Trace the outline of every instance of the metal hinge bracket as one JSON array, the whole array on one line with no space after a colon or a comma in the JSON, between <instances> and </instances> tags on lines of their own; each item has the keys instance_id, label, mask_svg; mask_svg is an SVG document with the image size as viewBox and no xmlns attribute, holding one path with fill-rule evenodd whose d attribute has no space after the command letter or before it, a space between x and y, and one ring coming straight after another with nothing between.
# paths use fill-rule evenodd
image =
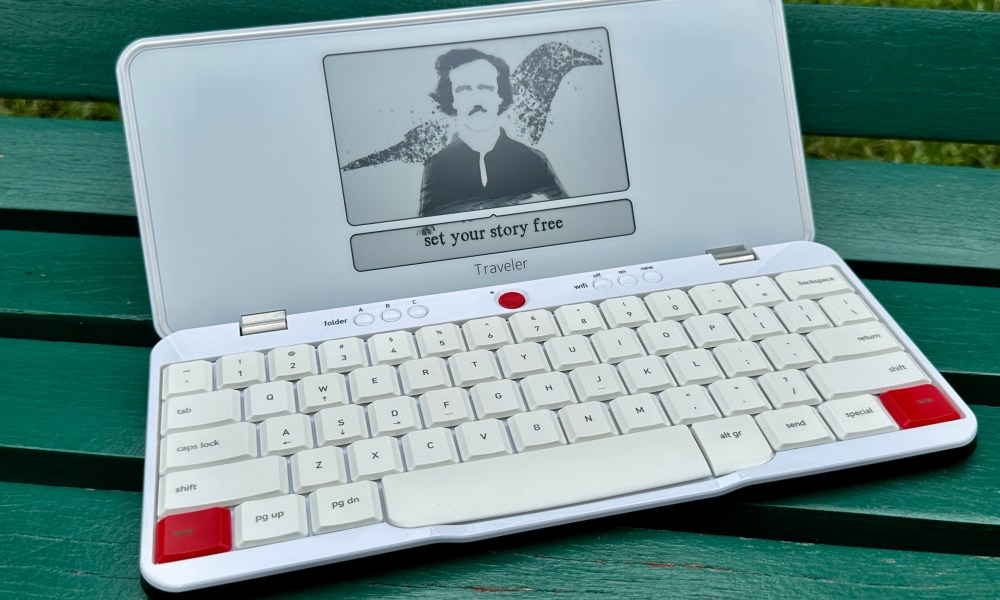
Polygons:
<instances>
[{"instance_id":1,"label":"metal hinge bracket","mask_svg":"<svg viewBox=\"0 0 1000 600\"><path fill-rule=\"evenodd\" d=\"M709 249L705 252L712 255L720 266L757 260L757 256L752 250L748 249L743 245L734 245L725 247Z\"/></svg>"},{"instance_id":2,"label":"metal hinge bracket","mask_svg":"<svg viewBox=\"0 0 1000 600\"><path fill-rule=\"evenodd\" d=\"M244 315L240 317L240 336L283 330L287 329L286 310L278 310L266 312Z\"/></svg>"}]
</instances>

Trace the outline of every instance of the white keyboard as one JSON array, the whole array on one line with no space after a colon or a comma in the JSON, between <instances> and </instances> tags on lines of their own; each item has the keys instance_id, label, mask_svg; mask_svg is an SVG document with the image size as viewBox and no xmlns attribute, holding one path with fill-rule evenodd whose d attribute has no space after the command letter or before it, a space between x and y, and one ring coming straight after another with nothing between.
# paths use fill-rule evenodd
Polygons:
<instances>
[{"instance_id":1,"label":"white keyboard","mask_svg":"<svg viewBox=\"0 0 1000 600\"><path fill-rule=\"evenodd\" d=\"M443 537L466 539L720 493L735 486L731 477L747 477L773 462L772 479L927 451L925 439L899 437L902 451L892 451L891 435L970 418L967 409L925 364L837 267L821 267L683 287L648 286L640 292L573 304L496 311L488 316L175 362L160 369L154 486L147 485L147 507L155 507L154 564L174 570L204 562L208 572L227 556L244 555L242 578L413 545ZM837 459L814 467L799 449L822 446ZM880 437L886 450L880 459L850 440ZM526 294L513 290L503 300L508 306L524 303ZM280 556L302 551L306 558L276 566ZM207 577L193 586L220 582Z\"/></svg>"}]
</instances>

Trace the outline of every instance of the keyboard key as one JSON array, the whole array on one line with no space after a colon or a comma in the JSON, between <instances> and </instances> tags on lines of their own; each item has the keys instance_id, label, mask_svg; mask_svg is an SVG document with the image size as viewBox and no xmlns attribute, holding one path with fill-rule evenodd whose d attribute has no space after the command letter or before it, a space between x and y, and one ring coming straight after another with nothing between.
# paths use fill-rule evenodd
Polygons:
<instances>
[{"instance_id":1,"label":"keyboard key","mask_svg":"<svg viewBox=\"0 0 1000 600\"><path fill-rule=\"evenodd\" d=\"M346 466L343 452L340 447L326 446L300 451L291 457L292 488L295 493L304 494L325 486L347 483L348 479Z\"/></svg>"},{"instance_id":2,"label":"keyboard key","mask_svg":"<svg viewBox=\"0 0 1000 600\"><path fill-rule=\"evenodd\" d=\"M258 457L258 447L256 430L251 423L242 422L215 427L171 434L162 439L160 450L160 474L198 466L206 466L250 458Z\"/></svg>"},{"instance_id":3,"label":"keyboard key","mask_svg":"<svg viewBox=\"0 0 1000 600\"><path fill-rule=\"evenodd\" d=\"M478 418L500 418L524 411L525 407L520 390L515 382L508 380L501 380L497 381L481 383L471 388L470 392L474 409Z\"/></svg>"},{"instance_id":4,"label":"keyboard key","mask_svg":"<svg viewBox=\"0 0 1000 600\"><path fill-rule=\"evenodd\" d=\"M898 342L882 323L875 322L869 322L815 331L806 335L809 341L825 362L829 361L868 356L902 350L902 346Z\"/></svg>"},{"instance_id":5,"label":"keyboard key","mask_svg":"<svg viewBox=\"0 0 1000 600\"><path fill-rule=\"evenodd\" d=\"M901 352L815 365L805 371L824 398L828 400L882 392L931 382L909 354Z\"/></svg>"},{"instance_id":6,"label":"keyboard key","mask_svg":"<svg viewBox=\"0 0 1000 600\"><path fill-rule=\"evenodd\" d=\"M569 335L564 337L559 337L548 340L544 344L545 351L554 370L561 371L568 371L583 366L598 364L597 357L592 348L588 339L581 335Z\"/></svg>"},{"instance_id":7,"label":"keyboard key","mask_svg":"<svg viewBox=\"0 0 1000 600\"><path fill-rule=\"evenodd\" d=\"M282 457L267 457L169 473L159 479L158 517L219 506L230 506L248 500L287 494L289 486L286 460Z\"/></svg>"},{"instance_id":8,"label":"keyboard key","mask_svg":"<svg viewBox=\"0 0 1000 600\"><path fill-rule=\"evenodd\" d=\"M555 413L548 410L541 410L516 414L507 419L514 448L519 452L557 446L566 443L566 439Z\"/></svg>"},{"instance_id":9,"label":"keyboard key","mask_svg":"<svg viewBox=\"0 0 1000 600\"><path fill-rule=\"evenodd\" d=\"M858 294L849 293L825 297L819 300L819 304L836 326L848 325L867 321L876 320L875 316Z\"/></svg>"},{"instance_id":10,"label":"keyboard key","mask_svg":"<svg viewBox=\"0 0 1000 600\"><path fill-rule=\"evenodd\" d=\"M420 355L424 357L447 357L467 349L461 329L457 325L449 323L420 328L416 333L416 339Z\"/></svg>"},{"instance_id":11,"label":"keyboard key","mask_svg":"<svg viewBox=\"0 0 1000 600\"><path fill-rule=\"evenodd\" d=\"M705 459L686 427L670 427L574 444L561 445L529 452L507 455L483 461L468 462L389 476L383 480L387 521L402 528L465 522L531 512L646 490L703 478L710 475ZM629 460L629 457L668 456L672 459L652 465L648 460ZM519 493L511 494L510 489L517 489Z\"/></svg>"},{"instance_id":12,"label":"keyboard key","mask_svg":"<svg viewBox=\"0 0 1000 600\"><path fill-rule=\"evenodd\" d=\"M346 377L338 373L328 373L324 374L306 377L300 380L296 385L300 410L309 413L328 407L344 405L349 402L349 398Z\"/></svg>"},{"instance_id":13,"label":"keyboard key","mask_svg":"<svg viewBox=\"0 0 1000 600\"><path fill-rule=\"evenodd\" d=\"M542 346L535 342L527 342L503 347L497 350L497 357L504 376L510 379L520 379L529 375L551 371Z\"/></svg>"},{"instance_id":14,"label":"keyboard key","mask_svg":"<svg viewBox=\"0 0 1000 600\"><path fill-rule=\"evenodd\" d=\"M764 374L757 379L758 383L767 396L774 408L783 408L800 405L815 405L820 403L821 399L803 372L795 370L783 370Z\"/></svg>"},{"instance_id":15,"label":"keyboard key","mask_svg":"<svg viewBox=\"0 0 1000 600\"><path fill-rule=\"evenodd\" d=\"M726 343L740 341L740 338L726 317L720 314L708 314L689 318L684 323L685 329L697 347L702 348L711 348Z\"/></svg>"},{"instance_id":16,"label":"keyboard key","mask_svg":"<svg viewBox=\"0 0 1000 600\"><path fill-rule=\"evenodd\" d=\"M819 405L818 410L837 437L842 440L898 430L897 424L885 411L882 405L873 395L861 395L827 401Z\"/></svg>"},{"instance_id":17,"label":"keyboard key","mask_svg":"<svg viewBox=\"0 0 1000 600\"><path fill-rule=\"evenodd\" d=\"M728 313L744 307L728 284L722 282L695 286L688 291L689 296L701 314L706 315L710 313Z\"/></svg>"},{"instance_id":18,"label":"keyboard key","mask_svg":"<svg viewBox=\"0 0 1000 600\"><path fill-rule=\"evenodd\" d=\"M640 393L657 392L676 385L667 368L663 358L652 356L644 356L627 360L618 365L619 371L629 393L634 394Z\"/></svg>"},{"instance_id":19,"label":"keyboard key","mask_svg":"<svg viewBox=\"0 0 1000 600\"><path fill-rule=\"evenodd\" d=\"M591 304L584 303L560 307L555 310L555 316L564 336L579 335L588 335L607 328L598 308Z\"/></svg>"},{"instance_id":20,"label":"keyboard key","mask_svg":"<svg viewBox=\"0 0 1000 600\"><path fill-rule=\"evenodd\" d=\"M491 350L513 342L511 334L506 321L499 317L490 317L488 318L471 320L462 326L469 348L474 350L478 349Z\"/></svg>"},{"instance_id":21,"label":"keyboard key","mask_svg":"<svg viewBox=\"0 0 1000 600\"><path fill-rule=\"evenodd\" d=\"M755 417L758 425L772 447L776 451L786 450L831 442L836 439L814 408L807 406L798 406L763 413Z\"/></svg>"},{"instance_id":22,"label":"keyboard key","mask_svg":"<svg viewBox=\"0 0 1000 600\"><path fill-rule=\"evenodd\" d=\"M700 421L718 418L721 414L705 388L699 385L692 385L667 390L661 394L661 400L671 421L676 424L686 425Z\"/></svg>"},{"instance_id":23,"label":"keyboard key","mask_svg":"<svg viewBox=\"0 0 1000 600\"><path fill-rule=\"evenodd\" d=\"M624 328L617 328L594 333L591 337L591 341L597 353L600 362L604 363L617 364L627 359L640 357L646 354L636 334L632 329Z\"/></svg>"},{"instance_id":24,"label":"keyboard key","mask_svg":"<svg viewBox=\"0 0 1000 600\"><path fill-rule=\"evenodd\" d=\"M466 422L455 428L455 436L462 460L467 461L504 455L512 452L511 442L501 421L494 419L485 419L485 420Z\"/></svg>"},{"instance_id":25,"label":"keyboard key","mask_svg":"<svg viewBox=\"0 0 1000 600\"><path fill-rule=\"evenodd\" d=\"M155 562L160 564L230 551L232 547L232 538L230 510L223 508L210 508L210 509L168 516L160 520L157 524Z\"/></svg>"},{"instance_id":26,"label":"keyboard key","mask_svg":"<svg viewBox=\"0 0 1000 600\"><path fill-rule=\"evenodd\" d=\"M348 466L352 481L379 479L388 474L402 472L403 468L402 456L396 438L385 436L356 441L347 447Z\"/></svg>"},{"instance_id":27,"label":"keyboard key","mask_svg":"<svg viewBox=\"0 0 1000 600\"><path fill-rule=\"evenodd\" d=\"M205 361L190 361L190 362L171 364L164 368L162 376L161 393L161 399L166 399L176 396L213 391L213 376L212 363Z\"/></svg>"},{"instance_id":28,"label":"keyboard key","mask_svg":"<svg viewBox=\"0 0 1000 600\"><path fill-rule=\"evenodd\" d=\"M268 353L268 365L271 380L296 380L308 375L318 374L318 365L315 348L307 344L276 348Z\"/></svg>"},{"instance_id":29,"label":"keyboard key","mask_svg":"<svg viewBox=\"0 0 1000 600\"><path fill-rule=\"evenodd\" d=\"M552 372L543 374L530 376L521 381L521 388L529 410L548 409L556 409L569 404L576 403L577 399L566 374L561 372Z\"/></svg>"},{"instance_id":30,"label":"keyboard key","mask_svg":"<svg viewBox=\"0 0 1000 600\"><path fill-rule=\"evenodd\" d=\"M961 417L944 395L934 385L922 385L908 388L893 390L882 394L879 398L886 410L903 430L957 419Z\"/></svg>"},{"instance_id":31,"label":"keyboard key","mask_svg":"<svg viewBox=\"0 0 1000 600\"><path fill-rule=\"evenodd\" d=\"M795 333L804 333L831 326L830 321L815 301L811 300L799 300L799 301L780 303L773 309L788 331Z\"/></svg>"},{"instance_id":32,"label":"keyboard key","mask_svg":"<svg viewBox=\"0 0 1000 600\"><path fill-rule=\"evenodd\" d=\"M769 338L762 341L760 346L774 365L779 369L803 369L817 364L821 361L813 349L801 334L788 334Z\"/></svg>"},{"instance_id":33,"label":"keyboard key","mask_svg":"<svg viewBox=\"0 0 1000 600\"><path fill-rule=\"evenodd\" d=\"M260 428L261 455L280 455L287 456L299 451L314 447L311 423L308 416L301 414L294 414L268 419L262 422Z\"/></svg>"},{"instance_id":34,"label":"keyboard key","mask_svg":"<svg viewBox=\"0 0 1000 600\"><path fill-rule=\"evenodd\" d=\"M721 419L694 423L691 428L707 458L713 473L717 477L746 468L756 466L767 462L774 456L771 447L750 415L742 415Z\"/></svg>"},{"instance_id":35,"label":"keyboard key","mask_svg":"<svg viewBox=\"0 0 1000 600\"><path fill-rule=\"evenodd\" d=\"M699 314L685 292L681 290L669 290L652 293L645 297L645 301L655 321L680 320Z\"/></svg>"},{"instance_id":36,"label":"keyboard key","mask_svg":"<svg viewBox=\"0 0 1000 600\"><path fill-rule=\"evenodd\" d=\"M306 537L309 533L307 519L305 497L297 495L289 495L273 498L250 501L236 507L234 522L236 527L235 542L236 548L245 548Z\"/></svg>"},{"instance_id":37,"label":"keyboard key","mask_svg":"<svg viewBox=\"0 0 1000 600\"><path fill-rule=\"evenodd\" d=\"M410 432L403 436L401 442L407 470L411 470L439 466L459 462L458 452L450 430L443 427L436 427L430 429Z\"/></svg>"},{"instance_id":38,"label":"keyboard key","mask_svg":"<svg viewBox=\"0 0 1000 600\"><path fill-rule=\"evenodd\" d=\"M634 296L628 296L602 301L599 307L610 328L633 328L651 322L652 318L642 300Z\"/></svg>"},{"instance_id":39,"label":"keyboard key","mask_svg":"<svg viewBox=\"0 0 1000 600\"><path fill-rule=\"evenodd\" d=\"M723 414L727 417L744 414L755 414L772 409L770 405L754 381L746 376L714 382L708 388Z\"/></svg>"},{"instance_id":40,"label":"keyboard key","mask_svg":"<svg viewBox=\"0 0 1000 600\"><path fill-rule=\"evenodd\" d=\"M456 354L450 358L448 362L455 385L464 387L468 387L482 382L500 379L501 375L493 354L485 350L479 350Z\"/></svg>"},{"instance_id":41,"label":"keyboard key","mask_svg":"<svg viewBox=\"0 0 1000 600\"><path fill-rule=\"evenodd\" d=\"M837 293L854 291L836 268L828 266L818 268L795 271L779 274L775 279L785 293L791 300L808 299L813 299Z\"/></svg>"},{"instance_id":42,"label":"keyboard key","mask_svg":"<svg viewBox=\"0 0 1000 600\"><path fill-rule=\"evenodd\" d=\"M161 419L161 434L170 433L237 422L241 420L242 412L240 394L237 390L229 389L169 398L163 405Z\"/></svg>"},{"instance_id":43,"label":"keyboard key","mask_svg":"<svg viewBox=\"0 0 1000 600\"><path fill-rule=\"evenodd\" d=\"M320 410L315 416L315 428L317 443L321 445L344 445L369 437L369 428L363 407L356 405L350 405Z\"/></svg>"},{"instance_id":44,"label":"keyboard key","mask_svg":"<svg viewBox=\"0 0 1000 600\"><path fill-rule=\"evenodd\" d=\"M757 341L776 335L786 333L786 331L772 311L765 306L735 310L728 316L739 334L744 340Z\"/></svg>"},{"instance_id":45,"label":"keyboard key","mask_svg":"<svg viewBox=\"0 0 1000 600\"><path fill-rule=\"evenodd\" d=\"M770 307L786 300L784 295L773 280L768 277L756 277L735 281L732 287L744 306L751 307L759 306Z\"/></svg>"},{"instance_id":46,"label":"keyboard key","mask_svg":"<svg viewBox=\"0 0 1000 600\"><path fill-rule=\"evenodd\" d=\"M729 377L750 376L760 375L773 370L770 364L764 356L757 344L750 342L737 342L718 346L714 351L715 358Z\"/></svg>"},{"instance_id":47,"label":"keyboard key","mask_svg":"<svg viewBox=\"0 0 1000 600\"><path fill-rule=\"evenodd\" d=\"M370 362L364 342L358 338L345 338L321 343L318 349L320 368L323 373L345 373L358 368L369 366Z\"/></svg>"},{"instance_id":48,"label":"keyboard key","mask_svg":"<svg viewBox=\"0 0 1000 600\"><path fill-rule=\"evenodd\" d=\"M251 386L244 392L245 413L247 421L258 422L270 417L295 413L295 402L293 385L287 381L275 381Z\"/></svg>"},{"instance_id":49,"label":"keyboard key","mask_svg":"<svg viewBox=\"0 0 1000 600\"><path fill-rule=\"evenodd\" d=\"M403 393L407 395L419 395L428 391L447 388L451 386L451 379L444 359L436 357L406 361L399 366L399 374Z\"/></svg>"},{"instance_id":50,"label":"keyboard key","mask_svg":"<svg viewBox=\"0 0 1000 600\"><path fill-rule=\"evenodd\" d=\"M317 489L309 498L309 504L313 534L319 534L348 529L360 526L382 522L384 518L377 483L370 481L362 481L353 483Z\"/></svg>"},{"instance_id":51,"label":"keyboard key","mask_svg":"<svg viewBox=\"0 0 1000 600\"><path fill-rule=\"evenodd\" d=\"M648 353L663 356L679 350L690 349L694 347L680 323L676 321L663 321L644 325L638 328L638 335Z\"/></svg>"},{"instance_id":52,"label":"keyboard key","mask_svg":"<svg viewBox=\"0 0 1000 600\"><path fill-rule=\"evenodd\" d=\"M388 365L384 364L375 366L358 369L347 375L352 398L355 403L367 403L379 399L400 396L402 392L395 369Z\"/></svg>"},{"instance_id":53,"label":"keyboard key","mask_svg":"<svg viewBox=\"0 0 1000 600\"><path fill-rule=\"evenodd\" d=\"M607 400L625 394L626 390L617 372L613 366L605 364L581 367L570 372L570 379L577 396L581 402Z\"/></svg>"},{"instance_id":54,"label":"keyboard key","mask_svg":"<svg viewBox=\"0 0 1000 600\"><path fill-rule=\"evenodd\" d=\"M431 391L421 396L419 400L420 411L424 421L428 427L450 427L466 421L472 420L474 416L467 391L461 388L447 388L449 389Z\"/></svg>"},{"instance_id":55,"label":"keyboard key","mask_svg":"<svg viewBox=\"0 0 1000 600\"><path fill-rule=\"evenodd\" d=\"M512 315L509 319L509 324L516 340L520 342L542 342L560 334L555 320L551 313L545 310L535 310Z\"/></svg>"},{"instance_id":56,"label":"keyboard key","mask_svg":"<svg viewBox=\"0 0 1000 600\"><path fill-rule=\"evenodd\" d=\"M612 420L607 407L603 402L595 401L569 405L558 411L559 417L569 442L574 443L617 435L618 432Z\"/></svg>"},{"instance_id":57,"label":"keyboard key","mask_svg":"<svg viewBox=\"0 0 1000 600\"><path fill-rule=\"evenodd\" d=\"M642 393L616 398L609 403L611 412L620 431L624 434L628 434L655 428L668 426L669 422L663 409L652 394Z\"/></svg>"},{"instance_id":58,"label":"keyboard key","mask_svg":"<svg viewBox=\"0 0 1000 600\"><path fill-rule=\"evenodd\" d=\"M376 365L395 365L418 358L417 349L412 335L404 331L392 332L377 334L368 339L368 348L372 363Z\"/></svg>"},{"instance_id":59,"label":"keyboard key","mask_svg":"<svg viewBox=\"0 0 1000 600\"><path fill-rule=\"evenodd\" d=\"M408 396L401 396L392 398L377 400L368 405L367 412L371 431L373 436L382 436L389 435L396 436L422 428L421 421L418 412L416 400Z\"/></svg>"},{"instance_id":60,"label":"keyboard key","mask_svg":"<svg viewBox=\"0 0 1000 600\"><path fill-rule=\"evenodd\" d=\"M263 355L257 352L246 352L238 354L223 356L216 363L217 387L221 389L244 388L250 385L267 381L266 374L265 360Z\"/></svg>"},{"instance_id":61,"label":"keyboard key","mask_svg":"<svg viewBox=\"0 0 1000 600\"><path fill-rule=\"evenodd\" d=\"M696 384L707 384L723 378L723 375L711 353L703 348L673 353L666 358L667 364L680 386Z\"/></svg>"}]
</instances>

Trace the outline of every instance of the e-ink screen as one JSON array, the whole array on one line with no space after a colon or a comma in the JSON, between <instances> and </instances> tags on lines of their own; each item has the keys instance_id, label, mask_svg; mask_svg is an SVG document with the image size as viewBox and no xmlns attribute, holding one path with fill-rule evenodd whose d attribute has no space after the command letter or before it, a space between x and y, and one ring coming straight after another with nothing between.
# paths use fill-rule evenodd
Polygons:
<instances>
[{"instance_id":1,"label":"e-ink screen","mask_svg":"<svg viewBox=\"0 0 1000 600\"><path fill-rule=\"evenodd\" d=\"M483 254L491 250L454 244L450 253L445 242L431 244L435 225L461 229L460 222L510 216L512 212L558 210L563 226L541 229L559 234L548 242L540 235L520 248L594 239L595 219L606 219L609 207L573 212L587 205L567 206L566 199L625 191L629 186L607 30L595 29L325 56L324 62L337 154L337 161L347 222L354 227L392 222L393 238L414 237L413 250L427 249L402 261L377 256L387 238L361 243L357 239L373 234L370 227L352 238L356 269L378 268ZM612 222L629 225L599 237L634 233L631 202L613 203L626 212ZM435 218L434 224L400 229L400 220Z\"/></svg>"}]
</instances>

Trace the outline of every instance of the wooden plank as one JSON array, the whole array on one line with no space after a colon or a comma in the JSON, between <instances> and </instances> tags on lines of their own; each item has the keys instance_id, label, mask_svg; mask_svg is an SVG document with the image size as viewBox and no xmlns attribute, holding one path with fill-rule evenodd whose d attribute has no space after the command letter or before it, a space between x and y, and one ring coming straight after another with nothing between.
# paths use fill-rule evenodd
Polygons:
<instances>
[{"instance_id":1,"label":"wooden plank","mask_svg":"<svg viewBox=\"0 0 1000 600\"><path fill-rule=\"evenodd\" d=\"M1000 265L1000 241L993 225L1000 221L1000 171L960 167L891 164L856 161L809 160L807 165L818 240L836 249L849 260L983 269ZM134 206L123 134L118 123L36 119L0 118L0 205L0 222L4 228L95 233L121 233L121 222L100 219L124 219L134 231ZM54 260L61 261L59 242L52 244ZM122 259L134 270L135 256ZM941 217L946 206L947 220Z\"/></svg>"},{"instance_id":2,"label":"wooden plank","mask_svg":"<svg viewBox=\"0 0 1000 600\"><path fill-rule=\"evenodd\" d=\"M807 166L813 209L817 230L816 240L832 247L848 260L941 266L995 269L1000 263L1000 240L996 225L1000 220L1000 171L962 167L874 163L862 161L809 160ZM988 284L983 279L976 284Z\"/></svg>"},{"instance_id":3,"label":"wooden plank","mask_svg":"<svg viewBox=\"0 0 1000 600\"><path fill-rule=\"evenodd\" d=\"M907 534L892 537L907 549L962 551L975 547L982 553L992 553L988 548L1000 551L1000 509L995 500L1000 480L1000 406L974 406L980 428L980 445L969 459L943 466L928 458L935 470L922 470L923 458L906 468L895 466L871 476L855 470L840 478L792 482L777 495L772 493L751 504L728 499L718 518L707 519L702 505L636 518L629 523L676 528L692 527L758 537L769 534L789 539L841 541L843 519L865 518L868 525L864 531L851 531L847 543L880 545L883 531L905 521ZM0 362L20 376L0 387L0 480L113 489L139 490L144 442L147 357L145 349L7 339L0 344ZM997 376L992 375L989 395L965 398L969 402L994 399ZM958 489L963 502L953 502ZM801 524L808 520L811 524L807 531Z\"/></svg>"},{"instance_id":4,"label":"wooden plank","mask_svg":"<svg viewBox=\"0 0 1000 600\"><path fill-rule=\"evenodd\" d=\"M0 119L0 209L42 210L75 213L88 213L135 217L135 211L130 174L121 123L74 120L6 117Z\"/></svg>"},{"instance_id":5,"label":"wooden plank","mask_svg":"<svg viewBox=\"0 0 1000 600\"><path fill-rule=\"evenodd\" d=\"M139 240L135 238L43 233L0 230L0 290L0 335L6 336L149 345L157 339L151 327L149 302Z\"/></svg>"},{"instance_id":6,"label":"wooden plank","mask_svg":"<svg viewBox=\"0 0 1000 600\"><path fill-rule=\"evenodd\" d=\"M804 131L820 134L991 142L1000 142L1000 55L994 50L1000 35L1000 14L859 7L791 5L785 9ZM0 56L0 96L21 97L117 99L112 65L125 45L135 38L155 35L388 14L414 10L418 6L401 0L369 0L364 3L326 3L304 0L278 3L248 0L219 11L215 5L189 0L166 3L150 0L73 2L68 0L5 0L0 28L15 45ZM433 0L420 3L419 8L434 9L497 3L490 0Z\"/></svg>"},{"instance_id":7,"label":"wooden plank","mask_svg":"<svg viewBox=\"0 0 1000 600\"><path fill-rule=\"evenodd\" d=\"M433 546L285 575L233 586L216 592L301 598L326 597L382 597L389 593L414 598L462 598L494 593L560 597L669 597L673 598L734 597L812 597L845 598L898 597L903 593L909 598L994 598L1000 563L996 557L900 551L736 538L724 536L612 527L599 522L470 544ZM0 483L0 514L20 516L0 520L0 588L17 597L144 597L137 575L139 494Z\"/></svg>"},{"instance_id":8,"label":"wooden plank","mask_svg":"<svg viewBox=\"0 0 1000 600\"><path fill-rule=\"evenodd\" d=\"M119 489L139 489L141 485L141 459L144 450L149 351L145 348L11 339L0 339L0 349L5 371L18 375L0 387L0 480L37 482Z\"/></svg>"},{"instance_id":9,"label":"wooden plank","mask_svg":"<svg viewBox=\"0 0 1000 600\"><path fill-rule=\"evenodd\" d=\"M791 5L785 8L802 130L814 134L998 143L1000 139L1000 56L996 49L1000 33L1000 14L994 13L859 7Z\"/></svg>"},{"instance_id":10,"label":"wooden plank","mask_svg":"<svg viewBox=\"0 0 1000 600\"><path fill-rule=\"evenodd\" d=\"M134 238L12 231L0 231L0 254L6 258L0 264L0 336L150 345L157 339L149 324L150 310L139 241ZM914 288L903 285L885 288L883 303L892 314L914 314L902 324L923 347L949 338L934 324L944 322L930 316L951 303L968 334L968 343L974 345L991 336L1000 337L1000 290L961 286L921 287ZM988 358L968 347L973 362L950 363L954 358L946 346L929 353L942 370L971 373L989 372ZM858 235L855 256L906 258L889 243L879 246ZM863 233L881 238L877 228L864 222L879 220L880 214L856 213L856 223ZM981 231L984 237L994 219L977 219L972 209L963 213L971 231ZM884 217L883 226L890 231L910 222L901 213ZM987 265L988 254L968 245L966 257ZM946 245L934 245L927 248L942 260L955 258ZM909 237L911 256L918 256L920 241L928 239L918 231ZM994 266L1000 259L998 244L984 240L983 249L993 251ZM831 245L849 245L849 238L835 236ZM923 213L928 225L937 213L929 209ZM989 214L988 208L979 214ZM922 332L925 323L929 330Z\"/></svg>"}]
</instances>

